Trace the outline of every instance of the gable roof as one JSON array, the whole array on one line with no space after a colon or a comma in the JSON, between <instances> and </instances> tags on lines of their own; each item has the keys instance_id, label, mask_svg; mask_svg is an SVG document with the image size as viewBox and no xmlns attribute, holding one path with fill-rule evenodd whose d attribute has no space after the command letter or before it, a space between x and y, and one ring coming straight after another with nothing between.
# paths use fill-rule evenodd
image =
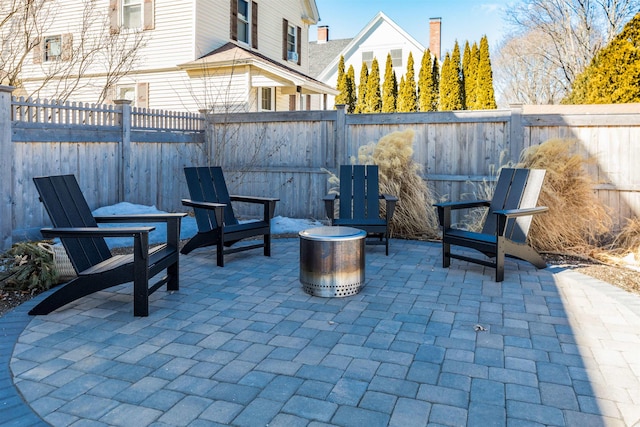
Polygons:
<instances>
[{"instance_id":1,"label":"gable roof","mask_svg":"<svg viewBox=\"0 0 640 427\"><path fill-rule=\"evenodd\" d=\"M339 58L341 53L344 49L353 39L345 39L331 40L322 43L314 42L309 42L309 60L310 58L309 74L313 77L317 77L332 60L337 57Z\"/></svg>"},{"instance_id":2,"label":"gable roof","mask_svg":"<svg viewBox=\"0 0 640 427\"><path fill-rule=\"evenodd\" d=\"M422 52L426 50L425 47L405 31L381 11L340 51L330 62L326 63L323 69L315 77L322 81L332 74L336 70L341 55L346 58L355 52L358 48L382 23L386 23L391 26L394 30L404 38L418 50ZM321 58L310 58L312 63Z\"/></svg>"},{"instance_id":3,"label":"gable roof","mask_svg":"<svg viewBox=\"0 0 640 427\"><path fill-rule=\"evenodd\" d=\"M249 50L232 42L228 42L222 46L208 53L196 60L183 64L177 66L186 71L194 71L198 72L207 69L211 69L229 67L234 67L244 65L249 65L271 76L274 81L278 81L287 86L299 86L304 89L306 93L326 93L334 95L338 93L334 88L322 82L308 76L296 70L286 66L266 56L254 51Z\"/></svg>"}]
</instances>

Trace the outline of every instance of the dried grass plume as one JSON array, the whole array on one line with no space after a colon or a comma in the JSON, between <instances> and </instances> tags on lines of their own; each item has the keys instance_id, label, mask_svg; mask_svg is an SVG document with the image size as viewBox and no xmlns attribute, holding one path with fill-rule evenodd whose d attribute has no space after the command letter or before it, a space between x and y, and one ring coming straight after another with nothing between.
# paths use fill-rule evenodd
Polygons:
<instances>
[{"instance_id":1,"label":"dried grass plume","mask_svg":"<svg viewBox=\"0 0 640 427\"><path fill-rule=\"evenodd\" d=\"M569 139L551 139L540 144L523 150L518 167L546 169L545 180L538 201L538 206L547 206L550 210L545 214L534 216L529 235L530 244L540 251L591 255L601 237L611 230L612 220L604 205L597 198L593 190L594 182L585 169L585 165L591 160L576 153L575 148L577 141Z\"/></svg>"}]
</instances>

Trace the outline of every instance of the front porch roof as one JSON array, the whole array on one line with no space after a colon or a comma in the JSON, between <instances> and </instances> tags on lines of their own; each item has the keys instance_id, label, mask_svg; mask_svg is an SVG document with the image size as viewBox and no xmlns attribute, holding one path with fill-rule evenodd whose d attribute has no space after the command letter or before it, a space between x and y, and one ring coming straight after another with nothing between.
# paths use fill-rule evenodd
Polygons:
<instances>
[{"instance_id":1,"label":"front porch roof","mask_svg":"<svg viewBox=\"0 0 640 427\"><path fill-rule=\"evenodd\" d=\"M332 87L310 77L296 70L281 64L276 61L261 54L244 48L230 42L194 61L179 65L179 67L191 75L200 72L232 67L249 66L251 78L253 87L273 86L299 88L302 94L324 94L337 95L338 91Z\"/></svg>"}]
</instances>

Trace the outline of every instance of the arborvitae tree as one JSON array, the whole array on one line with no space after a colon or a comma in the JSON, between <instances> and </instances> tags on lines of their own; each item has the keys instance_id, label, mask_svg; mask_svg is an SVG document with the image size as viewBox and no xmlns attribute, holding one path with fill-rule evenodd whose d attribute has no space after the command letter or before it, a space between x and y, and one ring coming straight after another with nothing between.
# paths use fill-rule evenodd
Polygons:
<instances>
[{"instance_id":1,"label":"arborvitae tree","mask_svg":"<svg viewBox=\"0 0 640 427\"><path fill-rule=\"evenodd\" d=\"M348 70L346 74L346 87L347 97L346 101L347 107L347 112L351 114L355 112L356 105L357 99L356 95L355 72L353 66L354 65L350 65Z\"/></svg>"},{"instance_id":2,"label":"arborvitae tree","mask_svg":"<svg viewBox=\"0 0 640 427\"><path fill-rule=\"evenodd\" d=\"M462 80L464 88L465 96L465 105L462 107L465 109L471 109L469 105L470 101L470 95L472 91L470 91L470 84L472 81L469 77L469 65L471 58L471 53L468 41L465 41L465 45L463 50L461 67L462 73Z\"/></svg>"},{"instance_id":3,"label":"arborvitae tree","mask_svg":"<svg viewBox=\"0 0 640 427\"><path fill-rule=\"evenodd\" d=\"M440 89L440 82L441 78L440 74L441 70L438 58L435 56L433 60L432 77L433 96L432 98L433 102L431 111L438 111L439 107Z\"/></svg>"},{"instance_id":4,"label":"arborvitae tree","mask_svg":"<svg viewBox=\"0 0 640 427\"><path fill-rule=\"evenodd\" d=\"M577 78L569 95L561 102L567 104L577 104L592 103L596 104L609 103L627 103L640 102L640 48L640 12L629 21L618 35L594 57L590 64Z\"/></svg>"},{"instance_id":5,"label":"arborvitae tree","mask_svg":"<svg viewBox=\"0 0 640 427\"><path fill-rule=\"evenodd\" d=\"M442 73L440 83L440 102L439 107L441 111L461 110L464 104L463 99L463 88L461 79L459 49L457 42L456 43L452 55L446 54L442 69Z\"/></svg>"},{"instance_id":6,"label":"arborvitae tree","mask_svg":"<svg viewBox=\"0 0 640 427\"><path fill-rule=\"evenodd\" d=\"M477 81L477 73L479 54L477 45L475 41L470 49L468 41L465 44L462 64L462 68L465 97L465 109L470 110L475 108Z\"/></svg>"},{"instance_id":7,"label":"arborvitae tree","mask_svg":"<svg viewBox=\"0 0 640 427\"><path fill-rule=\"evenodd\" d=\"M458 99L454 102L457 107L452 109L463 109L465 104L464 84L463 79L462 72L461 55L459 45L456 39L451 58L452 63L452 67L457 75L457 92L458 93L454 94Z\"/></svg>"},{"instance_id":8,"label":"arborvitae tree","mask_svg":"<svg viewBox=\"0 0 640 427\"><path fill-rule=\"evenodd\" d=\"M366 109L366 97L368 81L368 67L364 61L361 68L357 99L355 113L364 113Z\"/></svg>"},{"instance_id":9,"label":"arborvitae tree","mask_svg":"<svg viewBox=\"0 0 640 427\"><path fill-rule=\"evenodd\" d=\"M407 63L406 77L404 81L405 83L404 87L401 87L398 104L398 112L413 112L417 111L417 104L416 87L414 61L410 51Z\"/></svg>"},{"instance_id":10,"label":"arborvitae tree","mask_svg":"<svg viewBox=\"0 0 640 427\"><path fill-rule=\"evenodd\" d=\"M374 57L372 64L371 72L368 78L366 93L365 108L365 113L380 113L382 105L380 85L380 73L377 59Z\"/></svg>"},{"instance_id":11,"label":"arborvitae tree","mask_svg":"<svg viewBox=\"0 0 640 427\"><path fill-rule=\"evenodd\" d=\"M404 94L406 90L406 83L405 76L401 76L401 79L399 85L399 89L397 109L398 112L406 112L406 103L405 101Z\"/></svg>"},{"instance_id":12,"label":"arborvitae tree","mask_svg":"<svg viewBox=\"0 0 640 427\"><path fill-rule=\"evenodd\" d=\"M385 113L395 112L396 108L397 84L395 74L393 69L391 55L388 53L386 62L384 80L382 92L382 112Z\"/></svg>"},{"instance_id":13,"label":"arborvitae tree","mask_svg":"<svg viewBox=\"0 0 640 427\"><path fill-rule=\"evenodd\" d=\"M493 77L489 53L488 39L487 39L486 35L481 38L479 50L479 56L477 70L474 109L497 109L495 98L493 84Z\"/></svg>"},{"instance_id":14,"label":"arborvitae tree","mask_svg":"<svg viewBox=\"0 0 640 427\"><path fill-rule=\"evenodd\" d=\"M343 104L347 104L347 95L346 80L345 67L344 56L341 55L339 61L338 68L337 83L337 87L336 87L339 92L336 96L334 102L334 109L336 105Z\"/></svg>"},{"instance_id":15,"label":"arborvitae tree","mask_svg":"<svg viewBox=\"0 0 640 427\"><path fill-rule=\"evenodd\" d=\"M419 111L426 112L431 110L433 90L431 86L432 80L431 76L432 64L431 54L428 48L423 54L421 65L419 72L418 87L418 105Z\"/></svg>"}]
</instances>

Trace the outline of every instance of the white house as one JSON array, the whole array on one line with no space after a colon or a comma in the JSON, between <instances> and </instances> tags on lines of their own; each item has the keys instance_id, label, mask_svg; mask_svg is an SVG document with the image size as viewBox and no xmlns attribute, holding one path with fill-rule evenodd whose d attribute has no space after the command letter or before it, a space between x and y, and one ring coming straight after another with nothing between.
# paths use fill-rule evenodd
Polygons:
<instances>
[{"instance_id":1,"label":"white house","mask_svg":"<svg viewBox=\"0 0 640 427\"><path fill-rule=\"evenodd\" d=\"M318 26L318 41L310 43L310 60L311 64L310 74L319 80L333 87L337 86L337 70L340 57L344 57L346 72L352 64L358 85L362 64L366 63L370 72L374 57L378 62L381 74L383 77L388 53L391 55L393 68L399 81L401 75L406 74L407 61L410 53L413 57L416 76L419 71L421 60L426 48L382 12L378 13L353 39L329 40L329 26ZM430 42L430 49L433 55L440 56L440 18L432 18L430 24L431 37ZM333 95L327 101L329 109L333 107Z\"/></svg>"},{"instance_id":2,"label":"white house","mask_svg":"<svg viewBox=\"0 0 640 427\"><path fill-rule=\"evenodd\" d=\"M138 51L139 59L131 70L110 88L106 100L129 99L137 106L158 109L197 111L275 111L309 109L312 103L319 108L325 108L327 95L336 94L335 89L309 76L308 37L309 27L320 20L315 0L91 0L92 8L104 17L92 23L94 33L106 25L126 43L130 43L135 34L143 36L144 46ZM41 85L47 70L64 63L83 39L81 27L86 18L85 1L73 0L56 0L55 16L50 15L41 42L23 69L22 83L27 94ZM106 85L105 67L98 63L80 71L82 82L69 100L95 103L97 90ZM37 93L40 98L52 98L54 92L50 85Z\"/></svg>"}]
</instances>

